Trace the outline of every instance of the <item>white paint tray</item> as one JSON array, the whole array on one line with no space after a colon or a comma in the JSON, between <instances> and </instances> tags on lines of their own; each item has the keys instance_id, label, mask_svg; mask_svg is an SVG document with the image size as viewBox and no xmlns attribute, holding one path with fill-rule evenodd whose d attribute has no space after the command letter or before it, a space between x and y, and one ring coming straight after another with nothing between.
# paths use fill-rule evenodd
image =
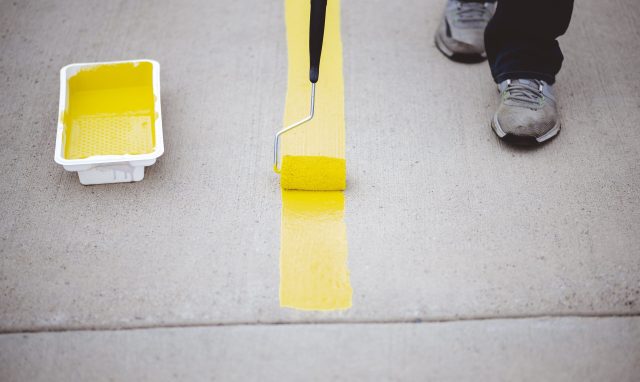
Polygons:
<instances>
[{"instance_id":1,"label":"white paint tray","mask_svg":"<svg viewBox=\"0 0 640 382\"><path fill-rule=\"evenodd\" d=\"M70 64L60 70L60 99L54 162L63 166L65 170L78 172L80 182L85 185L139 181L144 178L144 167L152 165L164 153L159 74L159 63L153 60L139 60Z\"/></svg>"}]
</instances>

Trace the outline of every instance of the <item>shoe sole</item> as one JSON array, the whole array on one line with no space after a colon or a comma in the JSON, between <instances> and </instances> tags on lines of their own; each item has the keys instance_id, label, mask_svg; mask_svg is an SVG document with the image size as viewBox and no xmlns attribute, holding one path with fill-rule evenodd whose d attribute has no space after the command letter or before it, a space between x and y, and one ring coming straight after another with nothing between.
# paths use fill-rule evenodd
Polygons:
<instances>
[{"instance_id":1,"label":"shoe sole","mask_svg":"<svg viewBox=\"0 0 640 382\"><path fill-rule=\"evenodd\" d=\"M509 143L522 146L530 146L539 145L557 136L561 128L561 124L559 120L554 127L540 137L526 136L519 136L511 133L507 133L501 128L497 118L497 112L493 117L491 124L492 129L500 139Z\"/></svg>"},{"instance_id":2,"label":"shoe sole","mask_svg":"<svg viewBox=\"0 0 640 382\"><path fill-rule=\"evenodd\" d=\"M440 36L436 33L435 40L435 44L438 50L445 56L453 61L463 63L476 63L483 62L486 58L486 53L467 53L469 54L461 53L456 53L447 48Z\"/></svg>"}]
</instances>

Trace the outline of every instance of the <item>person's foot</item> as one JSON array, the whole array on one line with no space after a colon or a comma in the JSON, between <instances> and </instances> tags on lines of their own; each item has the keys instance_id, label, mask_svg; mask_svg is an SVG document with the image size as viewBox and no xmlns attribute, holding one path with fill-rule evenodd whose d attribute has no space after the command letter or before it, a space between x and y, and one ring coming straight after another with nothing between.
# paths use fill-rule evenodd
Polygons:
<instances>
[{"instance_id":1,"label":"person's foot","mask_svg":"<svg viewBox=\"0 0 640 382\"><path fill-rule=\"evenodd\" d=\"M561 127L555 99L552 86L541 80L527 79L505 80L497 86L501 95L501 102L492 120L491 126L498 137L508 142L520 145L533 145L542 143L556 136L559 132Z\"/></svg>"},{"instance_id":2,"label":"person's foot","mask_svg":"<svg viewBox=\"0 0 640 382\"><path fill-rule=\"evenodd\" d=\"M446 56L454 61L463 62L480 62L486 58L484 43L484 31L495 11L495 3L489 3L470 1L448 0L442 21L436 33L435 40L436 47Z\"/></svg>"}]
</instances>

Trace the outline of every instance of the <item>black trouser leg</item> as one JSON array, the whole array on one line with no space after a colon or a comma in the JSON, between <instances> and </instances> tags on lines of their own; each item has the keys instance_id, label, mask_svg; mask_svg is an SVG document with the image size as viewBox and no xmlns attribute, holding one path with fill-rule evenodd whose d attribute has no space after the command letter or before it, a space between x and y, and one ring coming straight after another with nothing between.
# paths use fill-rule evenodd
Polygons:
<instances>
[{"instance_id":1,"label":"black trouser leg","mask_svg":"<svg viewBox=\"0 0 640 382\"><path fill-rule=\"evenodd\" d=\"M556 39L567 31L573 8L573 0L499 0L495 14L485 30L485 46L492 74L496 83L509 79L527 78L543 80L550 84L555 83L555 76L561 68L563 57L558 43Z\"/></svg>"}]
</instances>

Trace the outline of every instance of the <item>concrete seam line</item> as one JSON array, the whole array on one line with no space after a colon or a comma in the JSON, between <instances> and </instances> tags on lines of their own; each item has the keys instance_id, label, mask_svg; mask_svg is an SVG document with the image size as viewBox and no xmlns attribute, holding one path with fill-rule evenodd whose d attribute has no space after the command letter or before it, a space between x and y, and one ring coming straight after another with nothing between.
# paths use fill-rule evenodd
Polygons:
<instances>
[{"instance_id":1,"label":"concrete seam line","mask_svg":"<svg viewBox=\"0 0 640 382\"><path fill-rule=\"evenodd\" d=\"M572 318L585 319L628 318L640 317L640 311L630 313L549 314L498 316L482 316L455 318L377 320L362 320L352 321L342 320L312 321L271 321L253 322L245 321L214 323L159 324L122 327L95 326L93 327L32 329L0 330L0 335L10 334L79 332L99 332L145 330L164 329L193 328L233 327L248 326L302 326L351 325L391 325L414 324L429 324L486 321L544 319Z\"/></svg>"}]
</instances>

